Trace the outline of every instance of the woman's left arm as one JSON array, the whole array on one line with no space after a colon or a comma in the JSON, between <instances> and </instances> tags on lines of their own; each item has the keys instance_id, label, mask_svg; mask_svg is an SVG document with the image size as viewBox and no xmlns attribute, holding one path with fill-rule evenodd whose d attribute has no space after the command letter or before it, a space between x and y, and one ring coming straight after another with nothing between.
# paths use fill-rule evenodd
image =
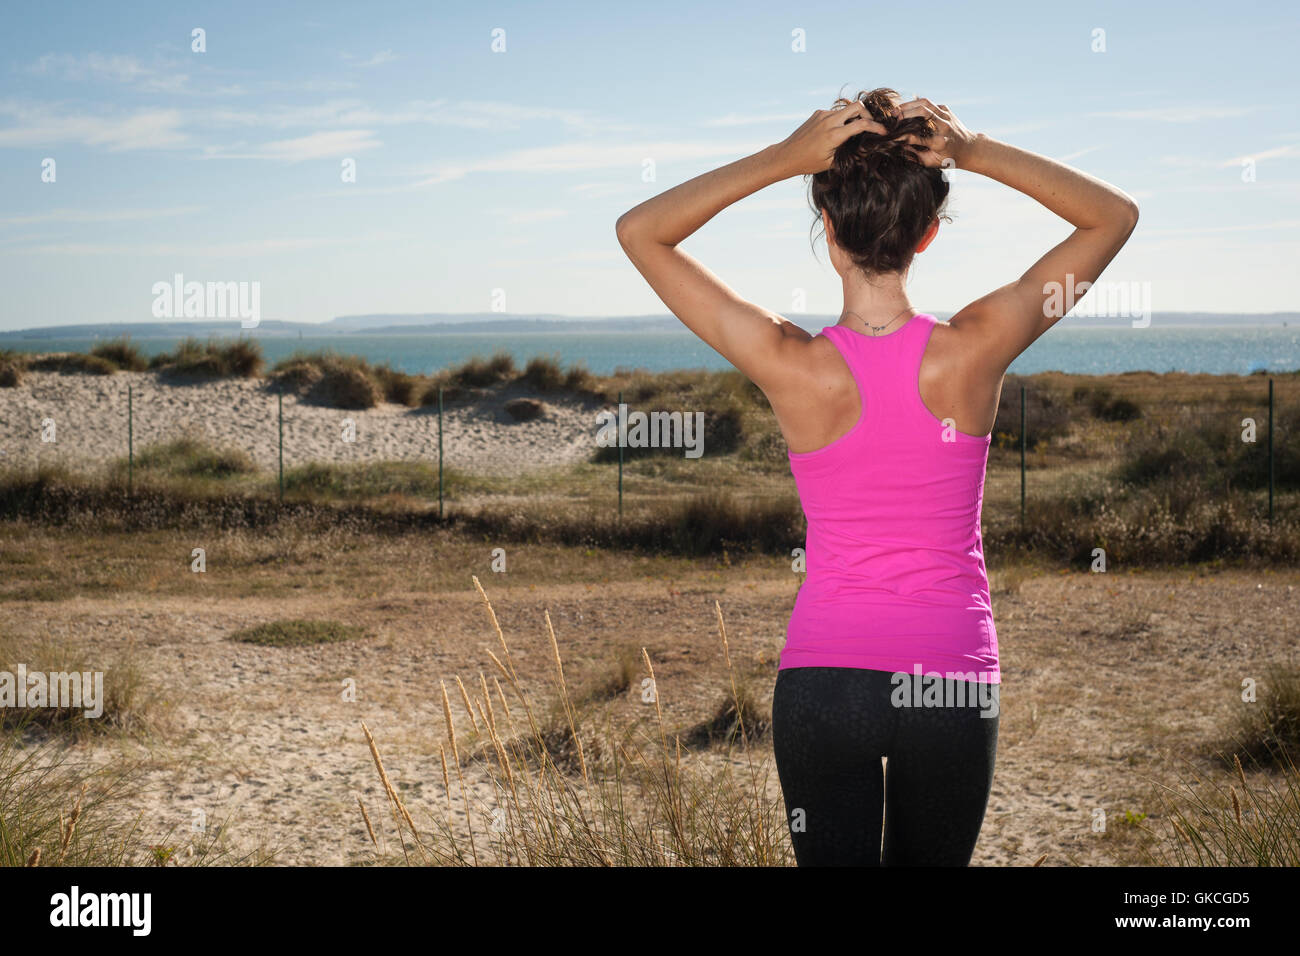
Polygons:
<instances>
[{"instance_id":1,"label":"woman's left arm","mask_svg":"<svg viewBox=\"0 0 1300 956\"><path fill-rule=\"evenodd\" d=\"M708 269L677 246L725 208L771 184L796 175L814 174L829 167L836 147L851 136L866 131L883 132L883 128L870 119L860 102L838 110L818 111L785 141L681 184L638 205L618 218L616 235L629 258L672 313L765 391L790 366L782 360L786 342L809 340L808 333L775 314L741 298Z\"/></svg>"}]
</instances>

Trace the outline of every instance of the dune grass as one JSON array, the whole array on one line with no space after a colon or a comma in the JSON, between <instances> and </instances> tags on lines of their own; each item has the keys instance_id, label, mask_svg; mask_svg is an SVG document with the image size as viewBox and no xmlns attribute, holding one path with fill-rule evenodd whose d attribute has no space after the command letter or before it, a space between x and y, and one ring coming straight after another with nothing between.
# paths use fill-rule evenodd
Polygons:
<instances>
[{"instance_id":1,"label":"dune grass","mask_svg":"<svg viewBox=\"0 0 1300 956\"><path fill-rule=\"evenodd\" d=\"M261 844L249 850L235 850L229 836L230 818L197 830L172 824L161 825L130 809L144 791L144 767L138 762L117 760L95 768L77 759L77 752L56 739L34 738L30 726L21 724L0 729L0 867L252 866L273 864L280 847Z\"/></svg>"},{"instance_id":2,"label":"dune grass","mask_svg":"<svg viewBox=\"0 0 1300 956\"><path fill-rule=\"evenodd\" d=\"M521 687L509 647L486 593L474 578L498 649L490 654L494 678L441 687L446 741L439 745L445 808L414 816L401 797L410 784L384 762L378 740L362 725L391 813L361 811L377 862L448 865L610 866L785 865L792 863L781 802L770 791L771 755L754 753L769 720L734 668L720 607L714 607L730 685L714 718L674 731L664 721L652 658L643 650L638 674L615 680L616 698L636 689L636 677L643 677L645 716L616 728L606 712L571 691L548 615L544 620L552 657L549 704ZM1192 771L1171 785L1158 788L1159 814L1128 812L1110 822L1123 862L1175 867L1234 866L1294 866L1300 863L1300 772L1283 751L1274 771L1249 774L1238 757L1231 758L1229 775Z\"/></svg>"},{"instance_id":3,"label":"dune grass","mask_svg":"<svg viewBox=\"0 0 1300 956\"><path fill-rule=\"evenodd\" d=\"M142 475L207 479L218 481L237 476L254 474L258 470L248 453L239 448L214 446L197 434L188 434L170 440L145 446L135 456L134 468ZM124 457L114 462L113 471L119 477L124 475L129 464Z\"/></svg>"},{"instance_id":4,"label":"dune grass","mask_svg":"<svg viewBox=\"0 0 1300 956\"><path fill-rule=\"evenodd\" d=\"M1218 751L1247 759L1254 766L1285 767L1291 754L1300 753L1300 668L1275 666L1262 676L1255 700L1242 701L1236 710L1230 739L1222 743Z\"/></svg>"},{"instance_id":5,"label":"dune grass","mask_svg":"<svg viewBox=\"0 0 1300 956\"><path fill-rule=\"evenodd\" d=\"M271 380L281 387L294 391L308 401L326 406L348 409L368 409L385 402L414 407L418 403L420 378L393 369L386 364L373 365L361 357L345 355L332 351L318 351L309 353L298 353L276 364L270 374Z\"/></svg>"},{"instance_id":6,"label":"dune grass","mask_svg":"<svg viewBox=\"0 0 1300 956\"><path fill-rule=\"evenodd\" d=\"M112 363L117 370L136 372L144 371L149 367L149 363L136 345L127 336L112 341L99 344L93 347L90 354L95 357L100 358Z\"/></svg>"},{"instance_id":7,"label":"dune grass","mask_svg":"<svg viewBox=\"0 0 1300 956\"><path fill-rule=\"evenodd\" d=\"M264 364L260 346L255 340L247 339L227 340L213 339L203 342L193 338L186 338L173 351L156 355L149 361L148 368L181 378L254 378L261 374Z\"/></svg>"},{"instance_id":8,"label":"dune grass","mask_svg":"<svg viewBox=\"0 0 1300 956\"><path fill-rule=\"evenodd\" d=\"M158 730L166 722L167 704L147 685L144 669L130 653L103 653L87 643L71 642L48 635L25 636L0 634L0 668L12 673L21 664L28 674L62 674L70 677L65 689L76 688L81 696L81 706L54 700L52 687L42 705L24 708L0 707L0 733L18 730L66 740L82 740L90 737L117 734L143 735Z\"/></svg>"},{"instance_id":9,"label":"dune grass","mask_svg":"<svg viewBox=\"0 0 1300 956\"><path fill-rule=\"evenodd\" d=\"M549 616L544 619L553 661L551 690L557 705L549 708L521 685L512 654L487 595L474 578L498 652L488 652L495 670L491 683L484 676L469 690L458 680L455 692L442 687L446 740L438 745L447 806L418 819L410 812L368 726L361 726L392 813L360 809L378 861L425 865L644 866L789 865L791 858L782 802L769 785L772 766L753 751L749 733L743 730L728 744L725 759L712 759L667 730L651 657L642 650L644 717L623 730L579 707L570 692ZM466 771L488 779L493 796L485 801L466 784ZM736 686L721 609L716 624L734 690ZM735 710L741 723L749 710L733 693Z\"/></svg>"},{"instance_id":10,"label":"dune grass","mask_svg":"<svg viewBox=\"0 0 1300 956\"><path fill-rule=\"evenodd\" d=\"M1281 753L1274 773L1247 772L1246 766L1236 755L1232 759L1233 773L1225 779L1222 774L1204 774L1189 769L1175 785L1163 788L1163 814L1161 822L1144 827L1150 840L1143 850L1144 863L1157 866L1220 867L1300 866L1300 770L1287 753Z\"/></svg>"},{"instance_id":11,"label":"dune grass","mask_svg":"<svg viewBox=\"0 0 1300 956\"><path fill-rule=\"evenodd\" d=\"M598 378L588 371L583 363L574 363L566 369L559 354L550 356L536 356L528 361L520 377L521 381L544 393L567 392L579 395L593 395L597 394Z\"/></svg>"},{"instance_id":12,"label":"dune grass","mask_svg":"<svg viewBox=\"0 0 1300 956\"><path fill-rule=\"evenodd\" d=\"M112 375L119 370L116 364L109 359L99 355L78 353L53 353L25 358L24 365L25 370L44 372L57 372L71 374L80 373L98 375Z\"/></svg>"},{"instance_id":13,"label":"dune grass","mask_svg":"<svg viewBox=\"0 0 1300 956\"><path fill-rule=\"evenodd\" d=\"M8 353L0 352L0 388L15 388L21 385L26 364L22 361L11 358Z\"/></svg>"}]
</instances>

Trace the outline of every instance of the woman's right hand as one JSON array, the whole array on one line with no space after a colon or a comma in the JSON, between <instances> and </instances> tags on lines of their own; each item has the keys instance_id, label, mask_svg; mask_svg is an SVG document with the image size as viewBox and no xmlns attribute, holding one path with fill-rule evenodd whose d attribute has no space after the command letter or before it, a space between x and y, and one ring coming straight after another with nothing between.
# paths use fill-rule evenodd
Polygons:
<instances>
[{"instance_id":1,"label":"woman's right hand","mask_svg":"<svg viewBox=\"0 0 1300 956\"><path fill-rule=\"evenodd\" d=\"M817 174L831 167L836 149L850 137L865 132L883 134L887 131L884 126L872 119L863 103L857 100L844 108L817 111L776 148L782 159L782 164L787 176Z\"/></svg>"},{"instance_id":2,"label":"woman's right hand","mask_svg":"<svg viewBox=\"0 0 1300 956\"><path fill-rule=\"evenodd\" d=\"M918 155L924 165L932 167L963 168L973 146L981 137L973 133L944 105L936 105L924 98L917 98L900 106L902 118L921 116L929 119L936 129L934 135L928 138L909 136L908 141L919 147Z\"/></svg>"}]
</instances>

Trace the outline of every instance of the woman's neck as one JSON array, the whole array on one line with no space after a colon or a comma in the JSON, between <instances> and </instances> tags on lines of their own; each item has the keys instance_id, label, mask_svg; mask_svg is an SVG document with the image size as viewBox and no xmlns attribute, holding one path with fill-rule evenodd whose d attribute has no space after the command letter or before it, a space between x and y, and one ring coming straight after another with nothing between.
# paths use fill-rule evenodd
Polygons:
<instances>
[{"instance_id":1,"label":"woman's neck","mask_svg":"<svg viewBox=\"0 0 1300 956\"><path fill-rule=\"evenodd\" d=\"M839 323L861 331L863 325L873 329L888 325L884 332L897 326L896 319L904 319L914 310L910 303L900 274L895 273L869 279L858 270L843 279L844 303Z\"/></svg>"}]
</instances>

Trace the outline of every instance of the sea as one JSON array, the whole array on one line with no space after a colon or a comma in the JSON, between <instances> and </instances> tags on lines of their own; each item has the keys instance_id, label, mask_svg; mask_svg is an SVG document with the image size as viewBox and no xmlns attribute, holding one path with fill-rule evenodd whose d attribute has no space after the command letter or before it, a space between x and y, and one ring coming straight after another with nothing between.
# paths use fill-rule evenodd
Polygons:
<instances>
[{"instance_id":1,"label":"sea","mask_svg":"<svg viewBox=\"0 0 1300 956\"><path fill-rule=\"evenodd\" d=\"M354 355L412 374L425 374L478 357L505 350L521 365L536 356L556 357L565 367L580 363L596 374L610 374L622 369L643 369L653 372L687 369L725 370L731 364L688 331L592 331L540 332L452 332L416 335L355 333L307 336L256 336L267 359L272 364L296 353L329 350ZM1286 326L1160 327L1080 327L1051 329L1012 364L1011 373L1028 374L1052 370L1076 374L1109 374L1134 371L1246 374L1262 371L1281 372L1300 370L1300 324ZM25 351L88 351L102 339L82 337L11 340L0 344ZM174 349L180 338L132 338L143 353L150 355Z\"/></svg>"}]
</instances>

